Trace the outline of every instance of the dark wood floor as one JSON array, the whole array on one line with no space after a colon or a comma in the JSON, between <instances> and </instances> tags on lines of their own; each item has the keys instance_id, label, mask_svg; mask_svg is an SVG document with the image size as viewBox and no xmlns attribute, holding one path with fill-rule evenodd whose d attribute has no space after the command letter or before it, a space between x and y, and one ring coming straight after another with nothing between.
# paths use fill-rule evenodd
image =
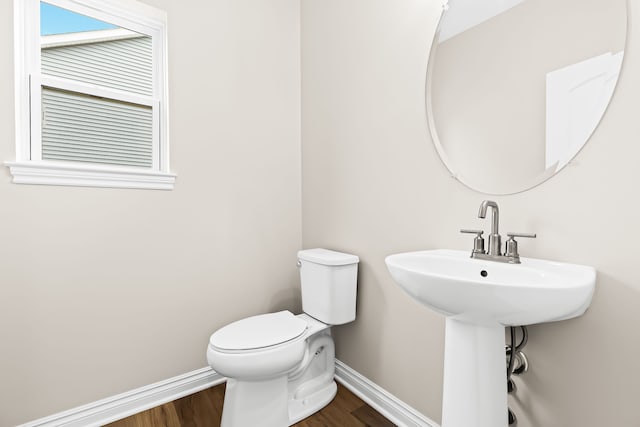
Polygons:
<instances>
[{"instance_id":1,"label":"dark wood floor","mask_svg":"<svg viewBox=\"0 0 640 427\"><path fill-rule=\"evenodd\" d=\"M151 409L116 422L107 425L110 427L219 427L221 418L225 384L219 385ZM386 419L363 401L338 383L338 390L336 398L327 406L310 417L294 425L296 427L394 427L395 425Z\"/></svg>"}]
</instances>

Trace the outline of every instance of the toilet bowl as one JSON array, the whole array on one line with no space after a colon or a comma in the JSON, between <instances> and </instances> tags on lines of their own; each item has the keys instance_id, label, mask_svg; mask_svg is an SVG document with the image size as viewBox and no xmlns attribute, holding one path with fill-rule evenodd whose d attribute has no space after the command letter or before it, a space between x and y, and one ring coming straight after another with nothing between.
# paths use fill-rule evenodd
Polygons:
<instances>
[{"instance_id":1,"label":"toilet bowl","mask_svg":"<svg viewBox=\"0 0 640 427\"><path fill-rule=\"evenodd\" d=\"M216 366L216 372L228 378L255 380L264 379L284 374L293 369L302 359L304 353L307 324L304 320L299 319L286 310L281 312L266 314L251 317L235 322L220 329L211 336L207 356L209 364Z\"/></svg>"},{"instance_id":2,"label":"toilet bowl","mask_svg":"<svg viewBox=\"0 0 640 427\"><path fill-rule=\"evenodd\" d=\"M336 394L337 387L334 380L335 364L335 349L330 327L355 320L355 301L358 257L321 248L298 252L302 288L303 314L295 315L288 311L283 311L253 316L232 323L212 333L207 350L207 359L210 366L227 379L221 427L282 427L289 426L307 417L328 404Z\"/></svg>"},{"instance_id":3,"label":"toilet bowl","mask_svg":"<svg viewBox=\"0 0 640 427\"><path fill-rule=\"evenodd\" d=\"M294 316L289 310L252 317L233 323L218 331L211 337L207 353L207 361L219 373L228 378L221 427L271 426L276 427L289 426L319 410L332 400L336 392L336 385L333 378L335 367L334 360L335 354L333 341L329 332L329 326L304 314ZM284 329L289 328L290 336L271 330L266 335L251 327L262 324L278 324ZM234 342L224 342L220 333L231 332L224 329L229 327L239 334ZM272 344L256 347L256 340L264 344L271 338ZM297 332L301 324L302 330Z\"/></svg>"}]
</instances>

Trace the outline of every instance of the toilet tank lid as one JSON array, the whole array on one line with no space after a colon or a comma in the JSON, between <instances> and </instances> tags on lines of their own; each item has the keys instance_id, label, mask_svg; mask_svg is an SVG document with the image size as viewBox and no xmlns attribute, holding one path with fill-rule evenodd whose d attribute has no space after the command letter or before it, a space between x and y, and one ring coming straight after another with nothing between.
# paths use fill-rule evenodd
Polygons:
<instances>
[{"instance_id":1,"label":"toilet tank lid","mask_svg":"<svg viewBox=\"0 0 640 427\"><path fill-rule=\"evenodd\" d=\"M242 319L225 326L214 333L209 340L212 346L222 350L249 350L263 348L280 344L298 337L306 330L307 323L287 310L278 312L265 314L250 317Z\"/></svg>"},{"instance_id":2,"label":"toilet tank lid","mask_svg":"<svg viewBox=\"0 0 640 427\"><path fill-rule=\"evenodd\" d=\"M300 250L298 253L298 259L324 265L334 266L355 264L359 262L358 256L354 255L330 250L319 248L312 249Z\"/></svg>"}]
</instances>

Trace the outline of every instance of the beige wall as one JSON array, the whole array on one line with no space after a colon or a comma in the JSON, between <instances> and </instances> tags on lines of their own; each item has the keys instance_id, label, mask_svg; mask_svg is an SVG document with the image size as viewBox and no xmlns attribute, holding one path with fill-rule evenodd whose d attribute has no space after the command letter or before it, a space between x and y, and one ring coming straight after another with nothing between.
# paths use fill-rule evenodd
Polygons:
<instances>
[{"instance_id":1,"label":"beige wall","mask_svg":"<svg viewBox=\"0 0 640 427\"><path fill-rule=\"evenodd\" d=\"M295 257L301 243L300 204L300 114L299 3L294 0L191 0L186 3L167 0L145 1L169 12L171 148L172 169L179 174L175 190L170 192L14 185L6 167L0 180L0 275L0 426L11 426L207 366L205 352L209 336L219 326L244 316L274 309L300 307ZM12 160L14 151L12 0L0 3L0 160Z\"/></svg>"},{"instance_id":2,"label":"beige wall","mask_svg":"<svg viewBox=\"0 0 640 427\"><path fill-rule=\"evenodd\" d=\"M442 2L434 0L302 0L303 246L323 246L351 252L361 256L358 315L355 323L335 328L337 357L436 421L440 420L444 324L443 318L410 300L391 279L384 264L384 256L395 252L435 248L471 249L472 239L457 232L462 227L488 227L488 223L476 217L479 204L486 197L453 180L437 156L426 125L424 99L426 59ZM528 256L594 265L598 271L598 285L591 309L581 318L560 323L532 326L527 351L532 371L517 380L519 389L511 404L520 419L519 427L587 427L640 425L637 401L640 374L633 364L640 359L640 340L635 326L640 322L640 282L635 264L640 232L638 221L639 144L640 66L639 0L629 0L630 29L625 60L617 92L607 114L590 142L571 165L545 184L521 194L493 198L500 204L502 229L538 233L537 240L521 242L521 252Z\"/></svg>"}]
</instances>

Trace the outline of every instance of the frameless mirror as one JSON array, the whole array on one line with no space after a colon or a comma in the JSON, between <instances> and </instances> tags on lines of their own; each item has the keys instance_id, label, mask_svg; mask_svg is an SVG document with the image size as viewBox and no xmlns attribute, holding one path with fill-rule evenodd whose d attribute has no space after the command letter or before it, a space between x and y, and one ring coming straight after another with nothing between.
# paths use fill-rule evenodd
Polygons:
<instances>
[{"instance_id":1,"label":"frameless mirror","mask_svg":"<svg viewBox=\"0 0 640 427\"><path fill-rule=\"evenodd\" d=\"M437 149L444 163L456 178L472 189L488 194L512 194L534 187L554 175L571 161L591 136L602 118L614 92L623 59L627 25L627 0L450 0L445 5L432 46L427 73L426 97L430 129Z\"/></svg>"}]
</instances>

